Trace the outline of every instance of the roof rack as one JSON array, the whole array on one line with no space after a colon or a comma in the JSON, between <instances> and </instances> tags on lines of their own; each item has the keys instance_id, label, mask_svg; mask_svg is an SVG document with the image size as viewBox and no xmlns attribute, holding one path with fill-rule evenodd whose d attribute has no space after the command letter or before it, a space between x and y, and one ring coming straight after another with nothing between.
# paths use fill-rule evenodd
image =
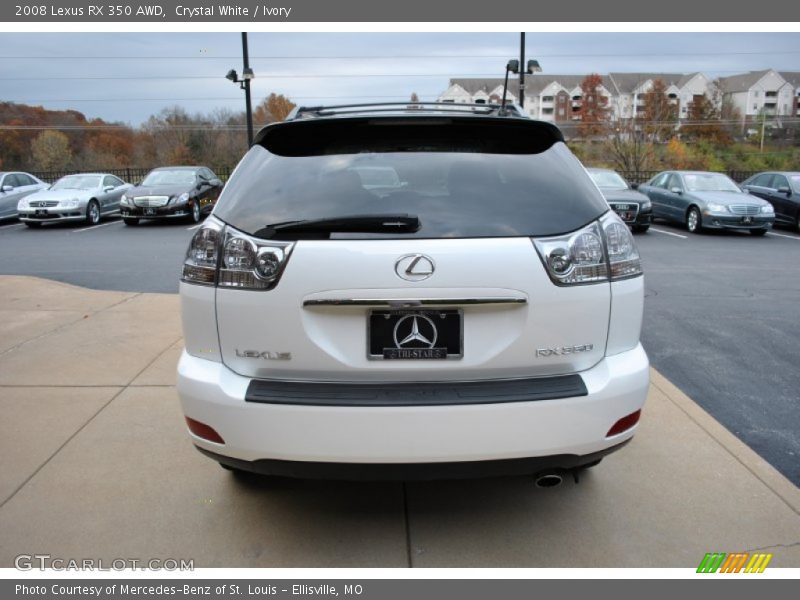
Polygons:
<instances>
[{"instance_id":1,"label":"roof rack","mask_svg":"<svg viewBox=\"0 0 800 600\"><path fill-rule=\"evenodd\" d=\"M516 105L508 103L504 107L499 104L485 104L407 101L406 102L365 103L325 106L297 107L287 118L287 120L294 120L342 115L369 114L374 113L412 113L416 111L428 113L434 112L447 113L465 113L475 115L487 115L517 117L525 116Z\"/></svg>"}]
</instances>

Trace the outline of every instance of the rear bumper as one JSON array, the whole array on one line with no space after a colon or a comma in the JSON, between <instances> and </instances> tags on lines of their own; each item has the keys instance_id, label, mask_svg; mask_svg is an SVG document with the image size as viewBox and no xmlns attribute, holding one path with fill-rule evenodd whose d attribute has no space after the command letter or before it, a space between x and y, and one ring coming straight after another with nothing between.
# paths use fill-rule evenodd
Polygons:
<instances>
[{"instance_id":1,"label":"rear bumper","mask_svg":"<svg viewBox=\"0 0 800 600\"><path fill-rule=\"evenodd\" d=\"M540 473L556 473L574 470L594 463L623 447L630 441L630 437L625 441L597 452L581 456L570 454L499 460L423 463L340 463L262 459L253 461L247 461L224 456L196 446L201 453L222 464L240 470L265 475L309 479L325 479L351 481L418 481L528 475Z\"/></svg>"},{"instance_id":2,"label":"rear bumper","mask_svg":"<svg viewBox=\"0 0 800 600\"><path fill-rule=\"evenodd\" d=\"M184 352L178 365L178 390L185 415L214 428L225 441L223 445L191 435L193 441L201 450L239 461L274 461L371 464L444 463L540 458L556 459L569 469L568 462L611 449L632 437L636 427L610 437L605 435L617 420L643 407L649 384L649 365L644 349L639 345L632 350L605 358L592 368L580 374L587 391L586 395L547 400L455 405L397 406L326 406L246 402L245 398L251 379L236 374L220 363L191 356Z\"/></svg>"}]
</instances>

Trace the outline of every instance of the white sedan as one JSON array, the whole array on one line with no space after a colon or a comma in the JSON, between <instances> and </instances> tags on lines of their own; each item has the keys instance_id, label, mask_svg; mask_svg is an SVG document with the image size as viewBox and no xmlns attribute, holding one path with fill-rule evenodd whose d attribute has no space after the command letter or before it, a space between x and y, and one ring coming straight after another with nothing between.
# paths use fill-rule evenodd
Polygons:
<instances>
[{"instance_id":1,"label":"white sedan","mask_svg":"<svg viewBox=\"0 0 800 600\"><path fill-rule=\"evenodd\" d=\"M90 225L97 225L102 217L117 214L120 208L120 197L133 186L111 174L103 173L89 173L64 176L47 189L35 193L20 200L17 207L19 219L30 227L39 227L43 223L67 221L83 221Z\"/></svg>"}]
</instances>

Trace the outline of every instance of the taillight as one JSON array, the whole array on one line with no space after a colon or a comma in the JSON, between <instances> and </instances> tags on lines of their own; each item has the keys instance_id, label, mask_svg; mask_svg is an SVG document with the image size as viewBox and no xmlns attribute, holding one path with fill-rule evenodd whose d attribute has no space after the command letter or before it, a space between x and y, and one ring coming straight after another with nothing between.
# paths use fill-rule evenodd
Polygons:
<instances>
[{"instance_id":1,"label":"taillight","mask_svg":"<svg viewBox=\"0 0 800 600\"><path fill-rule=\"evenodd\" d=\"M567 235L547 238L534 238L533 243L552 281L558 285L586 284L619 280L637 276L642 273L639 255L632 235L628 228L616 214L609 210L603 217L580 230Z\"/></svg>"},{"instance_id":2,"label":"taillight","mask_svg":"<svg viewBox=\"0 0 800 600\"><path fill-rule=\"evenodd\" d=\"M276 285L284 268L293 247L292 242L272 242L258 239L238 231L211 217L194 235L188 249L184 263L182 281L189 283L250 290L270 290Z\"/></svg>"},{"instance_id":3,"label":"taillight","mask_svg":"<svg viewBox=\"0 0 800 600\"><path fill-rule=\"evenodd\" d=\"M628 430L638 423L641 415L641 409L634 412L620 419L611 427L605 437L612 437Z\"/></svg>"}]
</instances>

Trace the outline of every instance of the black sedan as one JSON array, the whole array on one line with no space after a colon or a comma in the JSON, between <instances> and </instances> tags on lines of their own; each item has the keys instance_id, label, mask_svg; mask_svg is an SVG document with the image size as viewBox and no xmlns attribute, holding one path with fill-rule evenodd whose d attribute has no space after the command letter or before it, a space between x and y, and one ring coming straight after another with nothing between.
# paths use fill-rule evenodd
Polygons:
<instances>
[{"instance_id":1,"label":"black sedan","mask_svg":"<svg viewBox=\"0 0 800 600\"><path fill-rule=\"evenodd\" d=\"M634 190L630 184L616 172L610 169L590 168L587 171L602 193L610 206L635 233L644 233L649 229L652 219L652 207L651 202L647 196Z\"/></svg>"},{"instance_id":2,"label":"black sedan","mask_svg":"<svg viewBox=\"0 0 800 600\"><path fill-rule=\"evenodd\" d=\"M755 175L744 181L741 185L742 189L769 202L774 207L776 224L787 225L800 232L800 172L763 172Z\"/></svg>"},{"instance_id":3,"label":"black sedan","mask_svg":"<svg viewBox=\"0 0 800 600\"><path fill-rule=\"evenodd\" d=\"M197 166L165 167L154 169L139 183L124 194L120 202L120 208L124 223L128 225L137 225L141 219L182 219L197 223L205 215L210 214L223 187L222 181L207 167Z\"/></svg>"}]
</instances>

